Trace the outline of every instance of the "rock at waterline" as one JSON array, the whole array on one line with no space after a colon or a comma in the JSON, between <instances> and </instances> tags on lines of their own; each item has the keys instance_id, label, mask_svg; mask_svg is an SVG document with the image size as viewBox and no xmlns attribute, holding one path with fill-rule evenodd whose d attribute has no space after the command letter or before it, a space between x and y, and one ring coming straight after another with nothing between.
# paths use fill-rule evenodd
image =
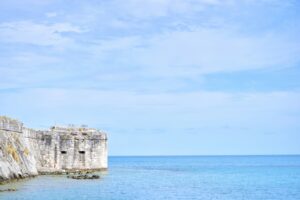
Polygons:
<instances>
[{"instance_id":1,"label":"rock at waterline","mask_svg":"<svg viewBox=\"0 0 300 200\"><path fill-rule=\"evenodd\" d=\"M75 179L79 180L88 179L98 179L101 177L98 175L90 175L86 174L84 175L77 175L67 176L67 178Z\"/></svg>"},{"instance_id":2,"label":"rock at waterline","mask_svg":"<svg viewBox=\"0 0 300 200\"><path fill-rule=\"evenodd\" d=\"M0 190L0 192L13 192L18 190L14 188L10 188L6 189Z\"/></svg>"}]
</instances>

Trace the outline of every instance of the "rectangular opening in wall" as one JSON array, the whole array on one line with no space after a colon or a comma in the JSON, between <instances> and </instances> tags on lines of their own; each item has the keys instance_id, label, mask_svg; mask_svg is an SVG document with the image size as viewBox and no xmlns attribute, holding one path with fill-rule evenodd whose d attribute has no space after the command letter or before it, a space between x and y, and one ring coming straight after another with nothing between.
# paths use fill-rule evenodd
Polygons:
<instances>
[{"instance_id":1,"label":"rectangular opening in wall","mask_svg":"<svg viewBox=\"0 0 300 200\"><path fill-rule=\"evenodd\" d=\"M67 154L67 151L61 151L61 154Z\"/></svg>"},{"instance_id":2,"label":"rectangular opening in wall","mask_svg":"<svg viewBox=\"0 0 300 200\"><path fill-rule=\"evenodd\" d=\"M80 154L85 154L85 151L79 151Z\"/></svg>"}]
</instances>

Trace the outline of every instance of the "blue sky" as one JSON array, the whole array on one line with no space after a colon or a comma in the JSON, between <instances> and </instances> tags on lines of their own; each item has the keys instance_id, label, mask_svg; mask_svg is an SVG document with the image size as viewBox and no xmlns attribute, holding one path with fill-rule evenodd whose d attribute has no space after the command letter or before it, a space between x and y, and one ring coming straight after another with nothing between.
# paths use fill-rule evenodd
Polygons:
<instances>
[{"instance_id":1,"label":"blue sky","mask_svg":"<svg viewBox=\"0 0 300 200\"><path fill-rule=\"evenodd\" d=\"M300 154L300 15L300 3L296 0L128 0L112 0L108 1L94 0L81 1L77 0L10 0L0 2L0 114L20 119L29 127L44 129L53 124L84 124L104 130L109 133L109 143L110 155L209 155L232 154Z\"/></svg>"}]
</instances>

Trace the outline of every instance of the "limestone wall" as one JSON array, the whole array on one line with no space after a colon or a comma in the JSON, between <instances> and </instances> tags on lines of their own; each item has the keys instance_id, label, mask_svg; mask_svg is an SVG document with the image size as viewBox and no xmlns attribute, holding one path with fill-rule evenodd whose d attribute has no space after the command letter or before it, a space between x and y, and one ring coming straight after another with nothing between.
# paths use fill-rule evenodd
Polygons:
<instances>
[{"instance_id":1,"label":"limestone wall","mask_svg":"<svg viewBox=\"0 0 300 200\"><path fill-rule=\"evenodd\" d=\"M32 153L29 143L28 139L23 137L22 133L0 130L0 182L11 179L22 178L30 176L34 176L38 174L35 159Z\"/></svg>"},{"instance_id":2,"label":"limestone wall","mask_svg":"<svg viewBox=\"0 0 300 200\"><path fill-rule=\"evenodd\" d=\"M50 171L73 170L78 169L107 169L107 138L105 133L99 132L97 131L89 133L75 132L68 131L64 132L54 130L48 131L37 131L28 130L24 131L29 135L29 140L33 149L35 153L35 157L37 161L37 167L40 172Z\"/></svg>"},{"instance_id":3,"label":"limestone wall","mask_svg":"<svg viewBox=\"0 0 300 200\"><path fill-rule=\"evenodd\" d=\"M58 172L68 170L86 170L93 169L98 170L103 169L107 169L108 165L107 154L107 135L99 130L82 127L53 127L49 130L43 131L39 131L23 127L22 123L6 117L0 117L0 182L7 179L37 175L40 172Z\"/></svg>"}]
</instances>

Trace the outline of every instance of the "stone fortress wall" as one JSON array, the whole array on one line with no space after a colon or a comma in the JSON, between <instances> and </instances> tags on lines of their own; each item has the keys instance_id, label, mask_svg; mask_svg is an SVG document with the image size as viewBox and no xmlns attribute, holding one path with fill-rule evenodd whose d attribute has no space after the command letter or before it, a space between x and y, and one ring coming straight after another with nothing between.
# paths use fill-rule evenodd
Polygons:
<instances>
[{"instance_id":1,"label":"stone fortress wall","mask_svg":"<svg viewBox=\"0 0 300 200\"><path fill-rule=\"evenodd\" d=\"M37 172L42 173L47 173L68 171L77 170L98 170L107 169L108 165L107 142L107 135L103 132L92 128L68 126L69 127L55 126L52 127L48 130L35 130L24 127L22 123L16 120L0 116L0 180L31 175L36 175Z\"/></svg>"},{"instance_id":2,"label":"stone fortress wall","mask_svg":"<svg viewBox=\"0 0 300 200\"><path fill-rule=\"evenodd\" d=\"M14 119L9 118L4 116L0 116L0 130L9 131L17 132L21 133L23 129L23 123L20 122Z\"/></svg>"}]
</instances>

